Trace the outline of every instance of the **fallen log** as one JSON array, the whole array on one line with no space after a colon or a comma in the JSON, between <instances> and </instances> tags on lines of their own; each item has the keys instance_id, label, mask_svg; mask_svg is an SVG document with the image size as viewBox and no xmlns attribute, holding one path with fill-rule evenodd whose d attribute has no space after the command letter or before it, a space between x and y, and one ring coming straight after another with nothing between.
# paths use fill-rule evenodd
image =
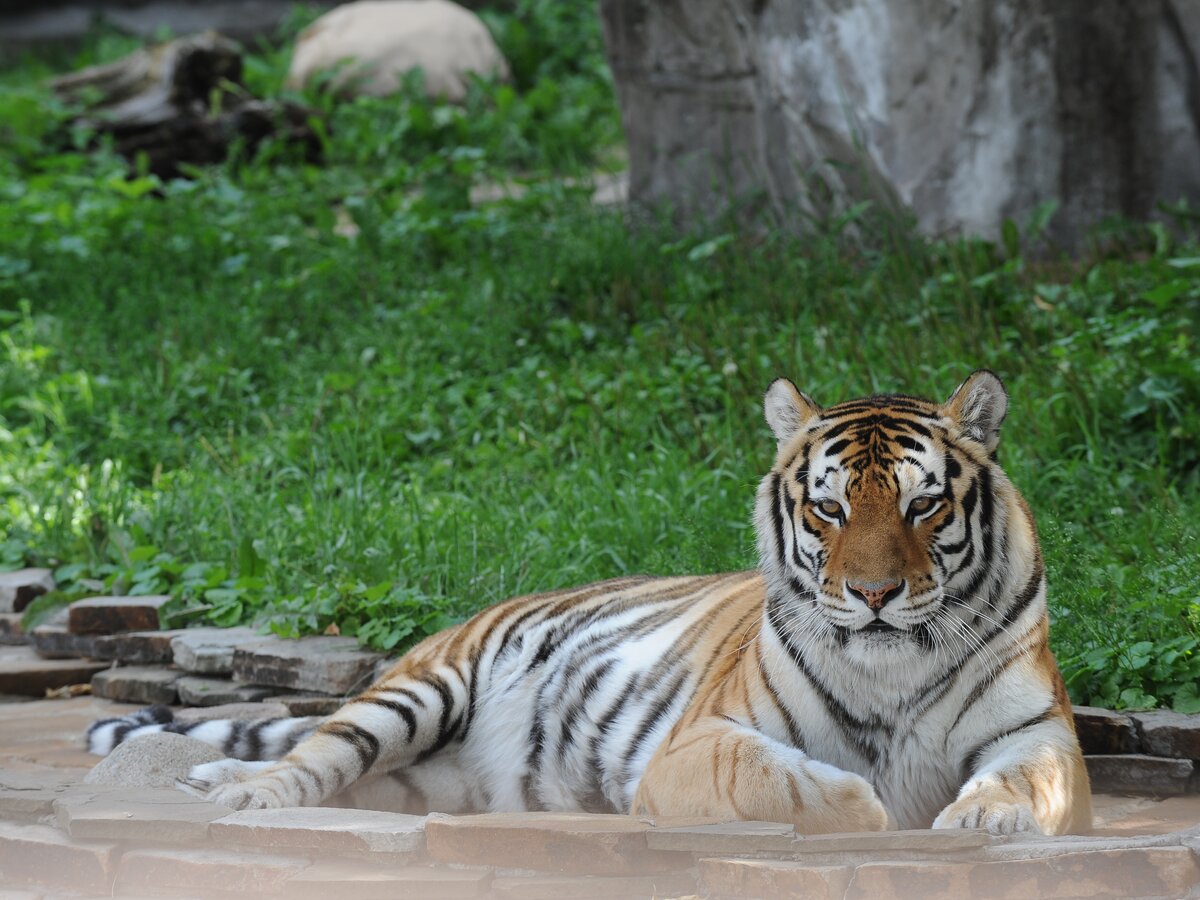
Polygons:
<instances>
[{"instance_id":1,"label":"fallen log","mask_svg":"<svg viewBox=\"0 0 1200 900\"><path fill-rule=\"evenodd\" d=\"M111 135L115 150L133 163L144 156L149 171L165 179L182 174L181 166L211 164L225 160L235 142L252 152L265 138L274 136L301 146L306 158L313 162L320 158L320 143L310 123L314 111L295 103L264 100L253 97L242 83L242 54L238 44L211 30L145 48L108 64L90 67L52 80L51 87L65 101L82 105L85 111L81 121L100 135Z\"/></svg>"}]
</instances>

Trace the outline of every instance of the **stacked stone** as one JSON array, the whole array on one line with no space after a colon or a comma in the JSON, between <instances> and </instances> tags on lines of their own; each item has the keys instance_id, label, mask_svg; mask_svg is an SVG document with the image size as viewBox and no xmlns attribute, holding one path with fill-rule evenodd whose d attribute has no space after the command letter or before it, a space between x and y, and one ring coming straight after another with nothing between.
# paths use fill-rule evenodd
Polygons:
<instances>
[{"instance_id":1,"label":"stacked stone","mask_svg":"<svg viewBox=\"0 0 1200 900\"><path fill-rule=\"evenodd\" d=\"M1200 715L1189 715L1168 711L1121 713L1095 707L1074 707L1076 725L1094 791L1175 796L1200 792Z\"/></svg>"},{"instance_id":2,"label":"stacked stone","mask_svg":"<svg viewBox=\"0 0 1200 900\"><path fill-rule=\"evenodd\" d=\"M55 588L50 570L30 569L0 576L0 635L19 645L0 652L0 693L40 696L47 690L89 682L94 695L122 702L213 707L270 700L283 705L282 715L323 715L333 712L346 697L366 687L373 679L382 655L360 650L354 638L318 637L290 640L264 636L249 628L163 630L159 613L169 596L97 597L76 601L26 635L20 628L21 613L35 597Z\"/></svg>"},{"instance_id":3,"label":"stacked stone","mask_svg":"<svg viewBox=\"0 0 1200 900\"><path fill-rule=\"evenodd\" d=\"M43 783L27 773L0 771L0 889L82 897L237 896L483 898L501 899L685 897L764 898L804 897L822 900L918 897L927 900L1046 897L1192 897L1200 883L1200 838L1194 829L1149 835L1045 837L1035 835L993 836L981 831L918 831L800 836L790 824L552 813L528 813L423 817L375 811L332 808L233 811L167 788L106 783Z\"/></svg>"}]
</instances>

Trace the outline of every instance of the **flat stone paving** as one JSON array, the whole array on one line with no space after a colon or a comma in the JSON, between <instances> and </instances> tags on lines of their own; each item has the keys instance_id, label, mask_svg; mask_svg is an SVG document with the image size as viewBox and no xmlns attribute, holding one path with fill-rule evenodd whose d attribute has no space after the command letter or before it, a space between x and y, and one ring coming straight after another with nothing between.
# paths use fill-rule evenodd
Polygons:
<instances>
[{"instance_id":1,"label":"flat stone paving","mask_svg":"<svg viewBox=\"0 0 1200 900\"><path fill-rule=\"evenodd\" d=\"M464 898L534 900L565 898L912 898L918 900L977 898L1200 898L1200 797L1095 796L1096 830L1088 836L999 838L980 832L893 832L799 837L789 825L557 814L422 817L331 808L237 813L167 788L135 789L80 782L96 759L80 749L85 728L96 718L116 716L138 708L89 697L0 704L0 898L225 897Z\"/></svg>"}]
</instances>

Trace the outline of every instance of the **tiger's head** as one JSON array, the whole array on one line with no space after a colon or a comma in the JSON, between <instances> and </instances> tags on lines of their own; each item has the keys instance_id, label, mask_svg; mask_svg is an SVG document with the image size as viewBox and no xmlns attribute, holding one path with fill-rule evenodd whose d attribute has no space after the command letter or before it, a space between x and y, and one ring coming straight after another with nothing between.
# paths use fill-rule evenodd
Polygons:
<instances>
[{"instance_id":1,"label":"tiger's head","mask_svg":"<svg viewBox=\"0 0 1200 900\"><path fill-rule=\"evenodd\" d=\"M997 375L981 370L972 375L942 404L903 395L872 396L823 409L786 379L775 380L765 395L765 416L778 441L777 461L759 489L756 516L761 565L775 606L783 605L792 632L833 636L852 657L871 658L883 653L923 652L969 636L965 626L978 630L1007 584L1020 582L1040 562L1031 517L994 458L1007 408L1007 394Z\"/></svg>"}]
</instances>

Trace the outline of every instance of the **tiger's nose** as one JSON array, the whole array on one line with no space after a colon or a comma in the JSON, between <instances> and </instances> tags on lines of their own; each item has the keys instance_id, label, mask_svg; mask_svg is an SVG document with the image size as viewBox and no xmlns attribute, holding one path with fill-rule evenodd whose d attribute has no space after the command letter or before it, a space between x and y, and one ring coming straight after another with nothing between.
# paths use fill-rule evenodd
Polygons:
<instances>
[{"instance_id":1,"label":"tiger's nose","mask_svg":"<svg viewBox=\"0 0 1200 900\"><path fill-rule=\"evenodd\" d=\"M882 581L851 583L847 582L847 587L852 596L864 601L871 610L879 610L902 592L905 583L902 579L900 582L888 581Z\"/></svg>"}]
</instances>

